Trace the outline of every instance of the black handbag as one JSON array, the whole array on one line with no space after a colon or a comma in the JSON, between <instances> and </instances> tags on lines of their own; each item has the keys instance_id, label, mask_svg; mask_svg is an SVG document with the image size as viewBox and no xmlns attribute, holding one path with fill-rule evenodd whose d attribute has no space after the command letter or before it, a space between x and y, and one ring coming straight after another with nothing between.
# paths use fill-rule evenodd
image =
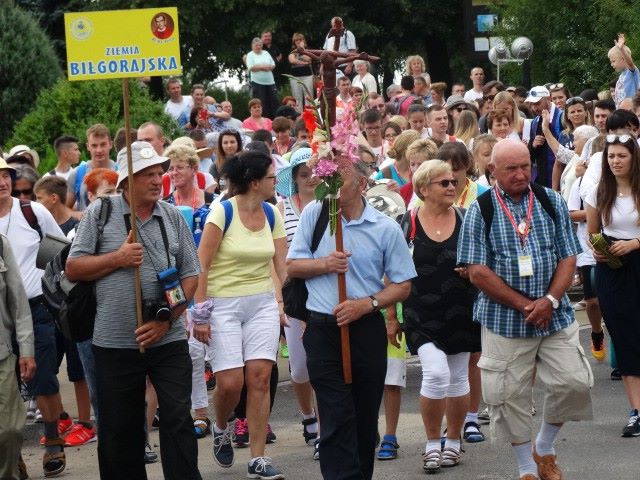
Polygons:
<instances>
[{"instance_id":1,"label":"black handbag","mask_svg":"<svg viewBox=\"0 0 640 480\"><path fill-rule=\"evenodd\" d=\"M293 318L306 322L308 319L308 311L306 307L306 303L308 298L308 291L306 286L305 279L288 277L282 287L282 294L285 314ZM321 240L328 225L329 219L329 203L324 201L313 232L312 242L310 248L313 254L316 250Z\"/></svg>"}]
</instances>

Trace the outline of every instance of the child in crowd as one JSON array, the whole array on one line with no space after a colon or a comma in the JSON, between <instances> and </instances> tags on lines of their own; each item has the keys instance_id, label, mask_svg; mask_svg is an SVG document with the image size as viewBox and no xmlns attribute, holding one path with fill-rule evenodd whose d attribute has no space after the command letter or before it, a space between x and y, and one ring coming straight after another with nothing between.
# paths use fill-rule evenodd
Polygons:
<instances>
[{"instance_id":1,"label":"child in crowd","mask_svg":"<svg viewBox=\"0 0 640 480\"><path fill-rule=\"evenodd\" d=\"M426 109L423 105L419 104L413 104L409 106L407 117L411 129L419 133L421 138L424 139L429 137L429 134L427 126Z\"/></svg>"},{"instance_id":2,"label":"child in crowd","mask_svg":"<svg viewBox=\"0 0 640 480\"><path fill-rule=\"evenodd\" d=\"M614 46L609 50L608 55L611 65L616 72L621 72L615 86L614 97L616 108L620 108L620 103L626 98L630 98L634 97L638 89L640 89L640 72L633 62L631 51L625 44L625 34L619 34Z\"/></svg>"},{"instance_id":3,"label":"child in crowd","mask_svg":"<svg viewBox=\"0 0 640 480\"><path fill-rule=\"evenodd\" d=\"M490 134L483 134L477 137L476 137L473 143L472 155L476 164L477 178L477 184L488 187L494 186L495 180L489 171L487 167L491 160L491 156L493 148L498 141L496 137Z\"/></svg>"}]
</instances>

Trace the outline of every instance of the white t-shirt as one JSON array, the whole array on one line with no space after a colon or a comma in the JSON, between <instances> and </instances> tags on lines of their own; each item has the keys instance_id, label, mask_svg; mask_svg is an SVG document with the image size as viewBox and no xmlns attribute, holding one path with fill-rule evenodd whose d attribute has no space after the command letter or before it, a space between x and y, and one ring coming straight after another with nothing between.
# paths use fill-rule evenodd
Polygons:
<instances>
[{"instance_id":1,"label":"white t-shirt","mask_svg":"<svg viewBox=\"0 0 640 480\"><path fill-rule=\"evenodd\" d=\"M576 234L583 251L577 255L576 263L577 267L592 265L596 263L591 250L587 243L587 239L588 235L586 222L575 222L577 226ZM585 210L586 206L581 201L579 193L579 186L581 179L574 182L570 190L567 206L569 211L574 211Z\"/></svg>"},{"instance_id":2,"label":"white t-shirt","mask_svg":"<svg viewBox=\"0 0 640 480\"><path fill-rule=\"evenodd\" d=\"M623 197L617 197L611 212L611 223L608 225L603 225L602 229L605 234L614 238L621 239L627 239L640 238L640 225L638 224L639 216L633 197L631 195ZM590 192L584 200L585 203L595 208L597 201L597 188L592 188Z\"/></svg>"},{"instance_id":3,"label":"white t-shirt","mask_svg":"<svg viewBox=\"0 0 640 480\"><path fill-rule=\"evenodd\" d=\"M28 298L31 299L42 294L41 279L45 271L36 268L36 259L40 242L40 236L29 224L25 218L18 199L13 198L10 213L0 218L0 233L5 234L9 240L14 253ZM31 202L31 206L40 226L43 237L48 234L61 238L65 237L50 212L42 205L36 202Z\"/></svg>"},{"instance_id":4,"label":"white t-shirt","mask_svg":"<svg viewBox=\"0 0 640 480\"><path fill-rule=\"evenodd\" d=\"M468 102L470 102L483 98L483 91L477 92L471 88L470 90L466 91L464 95L464 100Z\"/></svg>"},{"instance_id":5,"label":"white t-shirt","mask_svg":"<svg viewBox=\"0 0 640 480\"><path fill-rule=\"evenodd\" d=\"M338 52L346 53L350 50L357 50L357 47L355 37L351 31L345 29L345 34L340 37ZM326 37L323 49L334 51L334 45L335 37Z\"/></svg>"},{"instance_id":6,"label":"white t-shirt","mask_svg":"<svg viewBox=\"0 0 640 480\"><path fill-rule=\"evenodd\" d=\"M62 177L67 182L70 175L73 170L73 166L65 172L60 172L56 170L53 171L55 171L55 175L58 176ZM44 178L52 175L51 171L49 171L42 175L42 178Z\"/></svg>"},{"instance_id":7,"label":"white t-shirt","mask_svg":"<svg viewBox=\"0 0 640 480\"><path fill-rule=\"evenodd\" d=\"M171 99L166 102L164 111L176 120L180 117L182 113L188 110L190 111L193 106L193 98L189 95L184 95L181 102L173 102Z\"/></svg>"},{"instance_id":8,"label":"white t-shirt","mask_svg":"<svg viewBox=\"0 0 640 480\"><path fill-rule=\"evenodd\" d=\"M366 92L377 92L377 83L373 75L367 72L363 78L358 75L354 76L352 83L352 87L358 87L363 89L363 92L366 86Z\"/></svg>"},{"instance_id":9,"label":"white t-shirt","mask_svg":"<svg viewBox=\"0 0 640 480\"><path fill-rule=\"evenodd\" d=\"M587 169L584 173L579 192L582 199L586 201L590 193L599 182L601 177L602 165L602 152L597 152L590 157Z\"/></svg>"}]
</instances>

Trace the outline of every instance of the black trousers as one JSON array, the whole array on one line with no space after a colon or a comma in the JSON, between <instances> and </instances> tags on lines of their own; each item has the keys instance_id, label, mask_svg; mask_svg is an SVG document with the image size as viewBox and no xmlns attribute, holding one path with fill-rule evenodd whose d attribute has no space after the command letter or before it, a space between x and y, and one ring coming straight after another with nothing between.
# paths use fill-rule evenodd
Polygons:
<instances>
[{"instance_id":1,"label":"black trousers","mask_svg":"<svg viewBox=\"0 0 640 480\"><path fill-rule=\"evenodd\" d=\"M186 340L181 340L157 347L147 348L143 355L137 350L93 347L96 369L97 396L100 414L98 428L98 457L101 480L147 480L144 459L145 434L144 430L146 377L149 377L156 390L162 415L162 423L160 429L160 448L164 478L168 480L202 480L197 466L198 448L190 412L192 365Z\"/></svg>"},{"instance_id":2,"label":"black trousers","mask_svg":"<svg viewBox=\"0 0 640 480\"><path fill-rule=\"evenodd\" d=\"M264 85L251 82L251 91L252 97L261 100L263 109L263 117L271 119L275 118L275 113L279 105L277 94L277 89L275 84L269 85Z\"/></svg>"},{"instance_id":3,"label":"black trousers","mask_svg":"<svg viewBox=\"0 0 640 480\"><path fill-rule=\"evenodd\" d=\"M384 386L387 362L387 341L385 325L381 313L374 313L366 316L350 325L350 338L353 384L346 385L343 378L340 336L340 331L333 316L310 312L310 317L303 338L303 342L307 355L307 364L311 383L315 391L321 420L320 462L323 478L327 480L370 480L373 474L378 417Z\"/></svg>"}]
</instances>

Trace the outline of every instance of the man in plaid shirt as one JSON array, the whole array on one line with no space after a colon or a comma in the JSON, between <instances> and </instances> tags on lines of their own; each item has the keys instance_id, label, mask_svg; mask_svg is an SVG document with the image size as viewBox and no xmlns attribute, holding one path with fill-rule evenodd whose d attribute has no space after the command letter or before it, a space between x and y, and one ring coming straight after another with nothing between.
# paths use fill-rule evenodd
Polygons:
<instances>
[{"instance_id":1,"label":"man in plaid shirt","mask_svg":"<svg viewBox=\"0 0 640 480\"><path fill-rule=\"evenodd\" d=\"M482 324L482 355L478 364L482 373L482 389L492 420L509 439L518 462L520 480L562 480L562 474L556 462L554 442L563 422L593 419L589 389L592 384L592 374L579 341L577 324L566 292L573 278L579 245L572 228L567 208L560 196L549 188L537 187L535 194L531 186L531 162L528 150L520 141L504 140L495 145L492 156L493 173L497 181L496 186L473 203L466 214L458 246L458 262L467 266L470 279L480 290L474 309L474 320ZM535 374L545 384L544 421L533 445L530 388ZM485 215L481 212L480 203L485 205ZM493 210L492 219L486 212Z\"/></svg>"}]
</instances>

